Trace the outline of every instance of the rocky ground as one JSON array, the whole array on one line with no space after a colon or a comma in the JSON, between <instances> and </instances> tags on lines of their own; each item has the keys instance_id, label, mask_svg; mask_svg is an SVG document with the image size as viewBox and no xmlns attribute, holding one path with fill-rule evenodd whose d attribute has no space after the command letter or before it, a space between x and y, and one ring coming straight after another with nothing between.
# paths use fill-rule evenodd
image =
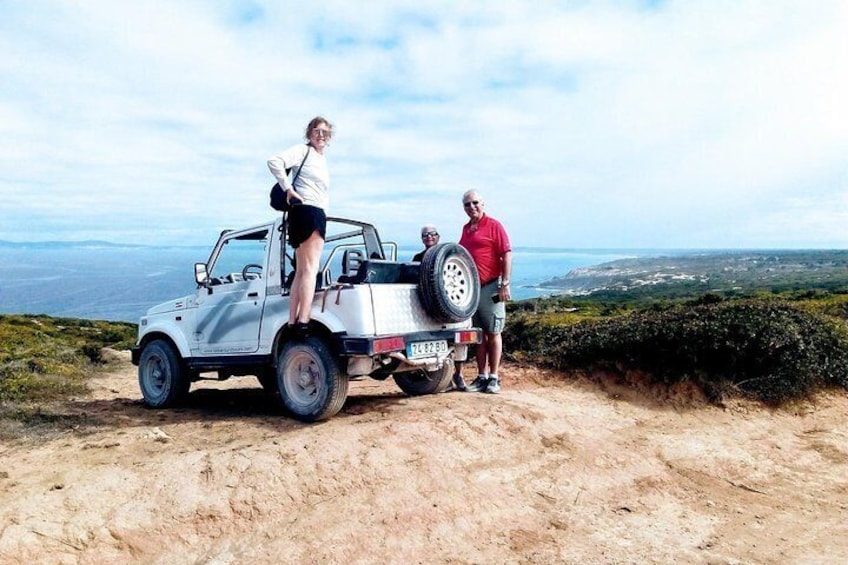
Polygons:
<instances>
[{"instance_id":1,"label":"rocky ground","mask_svg":"<svg viewBox=\"0 0 848 565\"><path fill-rule=\"evenodd\" d=\"M405 397L391 382L357 381L341 414L326 422L310 426L287 418L251 377L194 386L187 407L159 412L142 407L133 366L123 354L106 373L94 377L92 394L65 407L79 424L49 437L27 437L0 443L0 561L8 563L636 563L845 563L848 553L848 396L833 392L777 412L741 401L720 408L705 405L694 390L637 390L618 386L613 378L584 379L510 364L503 372L504 390L499 396L453 392L418 398Z\"/></svg>"}]
</instances>

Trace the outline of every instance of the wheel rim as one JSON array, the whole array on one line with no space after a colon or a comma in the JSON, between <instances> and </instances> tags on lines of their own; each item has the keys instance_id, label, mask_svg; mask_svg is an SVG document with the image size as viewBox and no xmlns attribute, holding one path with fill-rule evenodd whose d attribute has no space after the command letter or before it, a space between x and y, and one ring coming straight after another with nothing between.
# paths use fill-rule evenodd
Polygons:
<instances>
[{"instance_id":1,"label":"wheel rim","mask_svg":"<svg viewBox=\"0 0 848 565\"><path fill-rule=\"evenodd\" d=\"M445 295L448 301L459 308L462 309L468 306L472 300L473 296L472 288L471 273L464 261L457 257L451 257L446 260L443 266L442 275L444 285Z\"/></svg>"},{"instance_id":2,"label":"wheel rim","mask_svg":"<svg viewBox=\"0 0 848 565\"><path fill-rule=\"evenodd\" d=\"M161 356L151 356L145 365L145 382L148 390L156 396L161 396L166 390L169 377L169 369L166 361Z\"/></svg>"},{"instance_id":3,"label":"wheel rim","mask_svg":"<svg viewBox=\"0 0 848 565\"><path fill-rule=\"evenodd\" d=\"M309 406L318 398L324 385L323 372L316 358L306 351L298 351L293 353L286 364L283 379L285 390L290 401L299 406Z\"/></svg>"}]
</instances>

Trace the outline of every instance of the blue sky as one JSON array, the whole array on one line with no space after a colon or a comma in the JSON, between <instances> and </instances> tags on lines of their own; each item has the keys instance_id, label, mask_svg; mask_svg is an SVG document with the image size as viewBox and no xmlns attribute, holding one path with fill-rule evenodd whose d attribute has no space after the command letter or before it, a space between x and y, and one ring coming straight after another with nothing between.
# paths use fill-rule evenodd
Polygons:
<instances>
[{"instance_id":1,"label":"blue sky","mask_svg":"<svg viewBox=\"0 0 848 565\"><path fill-rule=\"evenodd\" d=\"M150 244L208 244L221 229L254 225L270 219L268 156L299 141L307 121L317 113L331 119L338 133L327 153L332 177L330 214L376 222L386 238L411 244L423 222L439 225L445 240L455 240L465 219L459 200L464 189L479 188L491 215L503 221L517 246L679 248L848 248L848 3L841 1L679 1L351 2L147 1L143 2L2 0L0 14L0 239L18 241L97 239Z\"/></svg>"}]
</instances>

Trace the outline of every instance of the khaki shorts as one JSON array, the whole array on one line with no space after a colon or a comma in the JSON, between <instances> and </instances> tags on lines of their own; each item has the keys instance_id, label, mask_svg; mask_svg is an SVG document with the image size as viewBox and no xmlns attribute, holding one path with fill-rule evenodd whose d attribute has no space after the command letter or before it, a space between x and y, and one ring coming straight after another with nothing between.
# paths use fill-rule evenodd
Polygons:
<instances>
[{"instance_id":1,"label":"khaki shorts","mask_svg":"<svg viewBox=\"0 0 848 565\"><path fill-rule=\"evenodd\" d=\"M504 302L495 303L493 299L498 296L498 280L494 280L481 287L481 294L478 307L473 317L473 322L475 326L480 327L486 334L497 334L501 333L505 325L506 317L506 310Z\"/></svg>"}]
</instances>

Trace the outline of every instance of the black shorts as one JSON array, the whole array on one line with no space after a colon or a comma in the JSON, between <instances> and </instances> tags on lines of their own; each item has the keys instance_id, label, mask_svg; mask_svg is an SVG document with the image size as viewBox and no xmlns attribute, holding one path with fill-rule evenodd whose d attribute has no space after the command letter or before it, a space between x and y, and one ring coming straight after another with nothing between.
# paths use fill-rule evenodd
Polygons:
<instances>
[{"instance_id":1,"label":"black shorts","mask_svg":"<svg viewBox=\"0 0 848 565\"><path fill-rule=\"evenodd\" d=\"M294 248L298 247L311 236L313 232L318 231L322 239L326 239L326 215L323 209L309 205L295 205L288 214L288 222L287 229L289 244Z\"/></svg>"}]
</instances>

